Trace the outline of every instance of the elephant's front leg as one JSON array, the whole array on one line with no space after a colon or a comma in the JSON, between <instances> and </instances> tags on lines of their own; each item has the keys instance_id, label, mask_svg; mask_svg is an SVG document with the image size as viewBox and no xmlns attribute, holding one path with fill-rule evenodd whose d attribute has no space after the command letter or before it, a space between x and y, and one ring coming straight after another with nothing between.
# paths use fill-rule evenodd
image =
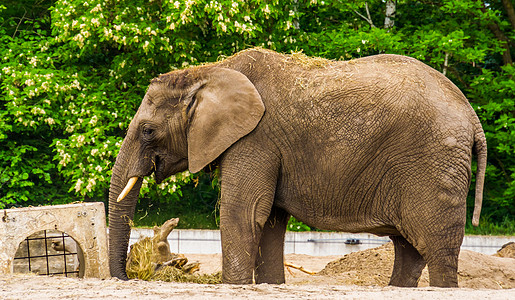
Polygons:
<instances>
[{"instance_id":1,"label":"elephant's front leg","mask_svg":"<svg viewBox=\"0 0 515 300\"><path fill-rule=\"evenodd\" d=\"M223 283L238 284L249 284L254 282L254 273L260 242L265 224L269 218L274 200L278 169L277 164L271 164L274 159L253 151L252 153L239 154L233 156L228 153L221 162L221 191L220 226L222 243L223 265L222 271ZM244 160L241 164L238 160ZM248 157L256 155L254 158Z\"/></svg>"},{"instance_id":2,"label":"elephant's front leg","mask_svg":"<svg viewBox=\"0 0 515 300\"><path fill-rule=\"evenodd\" d=\"M423 270L426 265L425 261L416 248L414 248L403 236L390 236L391 240L393 241L395 252L395 259L391 278L389 284L394 286L407 287L417 287L419 279Z\"/></svg>"},{"instance_id":3,"label":"elephant's front leg","mask_svg":"<svg viewBox=\"0 0 515 300\"><path fill-rule=\"evenodd\" d=\"M284 266L284 246L285 232L290 215L282 209L274 206L267 222L266 222L260 242L255 267L255 283L261 283L280 284L285 283Z\"/></svg>"}]
</instances>

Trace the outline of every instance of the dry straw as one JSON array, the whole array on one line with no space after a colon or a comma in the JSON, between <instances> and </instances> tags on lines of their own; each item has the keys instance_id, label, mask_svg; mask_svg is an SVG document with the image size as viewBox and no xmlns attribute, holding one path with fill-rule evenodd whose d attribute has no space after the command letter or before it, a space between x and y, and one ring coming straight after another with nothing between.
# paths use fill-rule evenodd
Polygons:
<instances>
[{"instance_id":1,"label":"dry straw","mask_svg":"<svg viewBox=\"0 0 515 300\"><path fill-rule=\"evenodd\" d=\"M291 61L299 64L308 69L325 68L331 62L330 60L318 57L310 57L306 55L301 51L295 52L291 51L293 52L289 55L286 55L287 59L287 61Z\"/></svg>"},{"instance_id":2,"label":"dry straw","mask_svg":"<svg viewBox=\"0 0 515 300\"><path fill-rule=\"evenodd\" d=\"M137 279L149 281L154 281L156 280L170 282L187 282L207 284L212 284L221 283L221 272L210 274L191 274L198 269L198 265L187 264L171 265L163 265L155 261L156 256L153 250L155 248L153 239L146 237L131 246L126 268L128 277L132 279Z\"/></svg>"}]
</instances>

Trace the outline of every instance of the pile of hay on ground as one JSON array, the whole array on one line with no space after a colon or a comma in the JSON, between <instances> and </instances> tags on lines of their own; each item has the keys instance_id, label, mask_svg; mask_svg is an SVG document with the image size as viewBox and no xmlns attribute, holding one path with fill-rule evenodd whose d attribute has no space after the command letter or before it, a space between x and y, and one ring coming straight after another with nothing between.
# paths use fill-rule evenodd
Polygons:
<instances>
[{"instance_id":1,"label":"pile of hay on ground","mask_svg":"<svg viewBox=\"0 0 515 300\"><path fill-rule=\"evenodd\" d=\"M167 238L169 234L178 223L178 219L171 219L166 222L160 227L154 227L154 238L145 237L131 246L127 261L126 270L128 277L132 279L151 280L157 280L169 282L183 282L204 283L208 284L221 283L221 272L210 274L196 274L200 267L199 262L188 263L188 259L184 255L180 254L171 253Z\"/></svg>"},{"instance_id":2,"label":"pile of hay on ground","mask_svg":"<svg viewBox=\"0 0 515 300\"><path fill-rule=\"evenodd\" d=\"M199 269L199 263L187 263L187 258L180 254L176 254L178 263L173 263L169 264L157 262L155 259L154 244L151 238L146 237L133 244L130 251L126 269L128 277L132 279L138 279L150 281L155 280L170 282L187 282L211 284L221 283L221 272L210 274L198 274L194 273Z\"/></svg>"}]
</instances>

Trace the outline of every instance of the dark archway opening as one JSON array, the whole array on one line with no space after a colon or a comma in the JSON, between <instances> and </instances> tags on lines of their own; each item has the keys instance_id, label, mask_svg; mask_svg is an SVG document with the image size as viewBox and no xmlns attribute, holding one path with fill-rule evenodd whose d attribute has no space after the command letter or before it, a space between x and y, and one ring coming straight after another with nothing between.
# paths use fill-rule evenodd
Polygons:
<instances>
[{"instance_id":1,"label":"dark archway opening","mask_svg":"<svg viewBox=\"0 0 515 300\"><path fill-rule=\"evenodd\" d=\"M15 255L13 265L14 273L32 273L40 275L47 275L71 277L83 277L85 268L83 251L80 246L72 237L65 233L57 230L42 230L31 235L21 242Z\"/></svg>"}]
</instances>

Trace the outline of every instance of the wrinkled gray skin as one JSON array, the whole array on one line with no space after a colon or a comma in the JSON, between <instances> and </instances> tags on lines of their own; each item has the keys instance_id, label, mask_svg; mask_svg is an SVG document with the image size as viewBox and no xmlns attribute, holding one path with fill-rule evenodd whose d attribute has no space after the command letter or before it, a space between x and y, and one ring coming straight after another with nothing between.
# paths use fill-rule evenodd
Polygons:
<instances>
[{"instance_id":1,"label":"wrinkled gray skin","mask_svg":"<svg viewBox=\"0 0 515 300\"><path fill-rule=\"evenodd\" d=\"M464 234L466 200L471 178L471 162L473 150L478 156L478 167L474 223L478 223L486 161L486 142L479 120L463 94L446 77L415 59L393 55L378 55L345 62L312 60L296 55L287 56L261 49L252 49L237 54L219 63L171 72L153 80L129 128L114 167L110 188L109 221L110 229L109 252L111 275L126 280L125 263L130 229L128 223L133 217L142 178L154 172L158 182L180 171L197 172L212 163L218 163L221 171L221 199L220 218L223 258L223 282L235 284L284 283L283 251L285 228L290 215L316 228L352 232L365 232L391 236L395 246L395 262L390 284L398 286L416 286L422 270L427 263L431 286L456 287L458 255ZM117 198L130 177L139 177L136 185L126 198L117 203Z\"/></svg>"}]
</instances>

